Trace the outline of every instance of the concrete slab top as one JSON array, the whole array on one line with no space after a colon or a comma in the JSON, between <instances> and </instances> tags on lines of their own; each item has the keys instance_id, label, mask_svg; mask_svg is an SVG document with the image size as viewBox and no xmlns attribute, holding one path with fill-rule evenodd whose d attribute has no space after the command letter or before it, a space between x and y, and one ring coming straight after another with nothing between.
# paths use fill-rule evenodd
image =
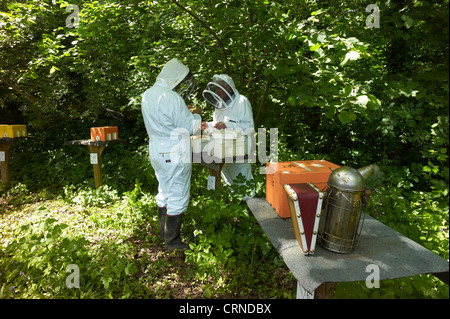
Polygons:
<instances>
[{"instance_id":1,"label":"concrete slab top","mask_svg":"<svg viewBox=\"0 0 450 319\"><path fill-rule=\"evenodd\" d=\"M379 267L380 280L414 276L423 273L442 273L450 271L448 261L366 214L359 242L354 251L348 254L343 254L330 251L317 244L314 255L304 255L301 251L296 239L290 219L282 219L264 198L253 198L246 201L247 205L268 237L271 242L281 255L289 269L304 289L311 293L322 283L329 282L365 281L372 271L369 265L375 265Z\"/></svg>"}]
</instances>

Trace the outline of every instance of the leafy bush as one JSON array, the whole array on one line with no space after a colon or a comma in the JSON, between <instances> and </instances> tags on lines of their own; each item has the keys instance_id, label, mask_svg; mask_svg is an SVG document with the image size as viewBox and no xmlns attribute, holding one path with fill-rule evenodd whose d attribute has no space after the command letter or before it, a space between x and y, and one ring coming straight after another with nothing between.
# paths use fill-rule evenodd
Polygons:
<instances>
[{"instance_id":1,"label":"leafy bush","mask_svg":"<svg viewBox=\"0 0 450 319\"><path fill-rule=\"evenodd\" d=\"M138 270L137 262L128 256L133 249L126 241L143 222L143 214L135 211L128 205L132 192L119 199L115 193L107 189L91 192L82 190L78 193L71 189L71 197L65 198L66 202L57 202L55 211L43 205L19 223L9 225L2 236L1 265L0 281L2 286L1 291L1 298L94 298L129 297L134 294L133 290L137 283L134 276ZM67 269L69 265L77 265L80 275L80 289L71 289L65 283L70 273ZM142 200L141 206L154 205L154 200ZM95 213L86 210L85 205L95 208ZM61 216L60 209L66 213Z\"/></svg>"},{"instance_id":2,"label":"leafy bush","mask_svg":"<svg viewBox=\"0 0 450 319\"><path fill-rule=\"evenodd\" d=\"M240 92L249 98L257 127L279 128L279 160L327 159L337 164L360 167L376 162L385 174L385 181L373 187L380 189L377 218L448 260L449 118L448 55L448 1L385 2L378 4L382 15L380 28L365 28L366 4L358 1L311 1L302 3L293 1L197 1L145 2L132 0L80 2L80 27L65 27L67 1L43 0L37 4L21 1L3 1L0 5L0 120L6 123L26 123L32 138L15 143L11 149L11 188L0 186L0 210L2 223L12 230L2 233L2 263L8 271L0 274L3 296L94 296L111 297L130 296L174 297L173 282L184 276L195 279L205 290L204 297L212 297L216 288L230 294L239 281L246 282L245 293L257 286L267 296L287 296L288 278L280 260L245 207L239 204L245 186L209 193L204 191L207 177L204 170L194 164L191 204L183 232L193 248L187 256L189 268L180 270L177 257L157 257L160 267L175 267L184 273L163 278L151 264L159 253L155 247L157 240L154 196L158 184L148 158L148 140L140 109L140 96L153 82L162 65L170 58L176 57L188 64L199 81L191 102L205 107L204 117L209 120L212 112L200 94L213 74L226 73L233 77ZM92 167L85 147L64 146L65 141L89 138L89 127L119 125L119 136L128 143L108 147L103 157L103 189L93 191ZM398 280L383 291L338 285L338 296L384 297L443 297L442 287L429 276ZM81 247L80 256L68 255L86 261L81 268L92 273L89 292L72 292L45 287L45 282L62 281L65 264L54 256L67 248L58 237L53 245L45 240L60 232L61 240ZM25 211L40 202L58 205L62 213L51 221L38 220L47 230L32 227L36 221L28 223ZM25 271L27 260L17 260L11 244L26 255L31 244L42 259L55 262L55 268L37 262L31 274ZM264 196L264 178L253 164L257 196ZM129 234L143 251L131 245L113 245L116 239L124 241ZM263 280L280 287L272 292L263 289ZM39 235L49 250L49 255L37 248ZM117 273L107 254L117 257ZM42 285L32 280L35 276L45 278ZM22 232L29 240L29 244L18 239ZM56 269L59 275L53 278L50 269ZM139 255L140 262L127 256ZM119 286L124 280L126 293Z\"/></svg>"}]
</instances>

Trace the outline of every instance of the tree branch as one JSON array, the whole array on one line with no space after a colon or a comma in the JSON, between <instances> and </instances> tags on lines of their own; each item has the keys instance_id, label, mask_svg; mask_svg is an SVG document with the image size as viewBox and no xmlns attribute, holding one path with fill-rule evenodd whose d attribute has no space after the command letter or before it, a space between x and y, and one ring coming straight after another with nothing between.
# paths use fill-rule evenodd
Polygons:
<instances>
[{"instance_id":1,"label":"tree branch","mask_svg":"<svg viewBox=\"0 0 450 319\"><path fill-rule=\"evenodd\" d=\"M268 93L270 81L271 79L271 75L270 75L267 77L266 84L263 96L261 100L257 115L256 114L255 123L255 127L257 126L258 120L263 106Z\"/></svg>"},{"instance_id":2,"label":"tree branch","mask_svg":"<svg viewBox=\"0 0 450 319\"><path fill-rule=\"evenodd\" d=\"M197 14L185 7L177 1L176 0L172 0L173 3L191 16L205 28L216 40L220 49L222 58L224 65L225 70L227 74L231 74L230 73L226 51L223 42L217 34L211 27L208 23L198 16Z\"/></svg>"},{"instance_id":3,"label":"tree branch","mask_svg":"<svg viewBox=\"0 0 450 319\"><path fill-rule=\"evenodd\" d=\"M249 41L247 41L247 45L249 49L249 72L248 87L250 94L250 98L251 102L256 102L257 101L255 92L253 88L253 84L255 73L254 75L255 66L254 49L252 43ZM252 12L249 6L248 14L249 18L248 20L251 27L255 26L254 25L254 21Z\"/></svg>"},{"instance_id":4,"label":"tree branch","mask_svg":"<svg viewBox=\"0 0 450 319\"><path fill-rule=\"evenodd\" d=\"M15 82L3 77L0 77L0 84L4 84L9 87L10 87L16 92L30 102L33 103L33 104L38 102L38 98L37 98L33 95L21 89Z\"/></svg>"}]
</instances>

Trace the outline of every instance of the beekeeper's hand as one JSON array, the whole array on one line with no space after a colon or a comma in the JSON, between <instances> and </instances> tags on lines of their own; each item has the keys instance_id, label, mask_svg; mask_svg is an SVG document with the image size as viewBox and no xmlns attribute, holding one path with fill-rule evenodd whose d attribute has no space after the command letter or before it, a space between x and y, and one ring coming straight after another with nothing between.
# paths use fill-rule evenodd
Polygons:
<instances>
[{"instance_id":1,"label":"beekeeper's hand","mask_svg":"<svg viewBox=\"0 0 450 319\"><path fill-rule=\"evenodd\" d=\"M227 128L226 124L222 122L219 122L215 124L214 128L215 128L219 130L221 130Z\"/></svg>"},{"instance_id":2,"label":"beekeeper's hand","mask_svg":"<svg viewBox=\"0 0 450 319\"><path fill-rule=\"evenodd\" d=\"M202 130L206 130L208 128L208 124L206 122L202 122L200 126L201 131Z\"/></svg>"}]
</instances>

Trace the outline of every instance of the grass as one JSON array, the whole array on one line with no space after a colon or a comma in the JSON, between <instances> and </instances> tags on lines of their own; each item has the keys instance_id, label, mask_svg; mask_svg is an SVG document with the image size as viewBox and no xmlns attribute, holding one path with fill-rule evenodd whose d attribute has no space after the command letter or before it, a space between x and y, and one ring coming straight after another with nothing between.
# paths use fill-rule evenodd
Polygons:
<instances>
[{"instance_id":1,"label":"grass","mask_svg":"<svg viewBox=\"0 0 450 319\"><path fill-rule=\"evenodd\" d=\"M179 252L167 253L159 240L155 195L144 192L138 182L131 191L121 194L107 185L97 190L86 187L65 186L63 190L42 189L36 192L29 191L26 185L18 183L0 190L0 298L127 298L157 299L248 298L295 299L296 281L246 206L241 204L239 199L224 195L220 198L213 192L197 192L195 188L191 196L191 203L183 221L182 236L190 245L191 251L184 253ZM397 195L379 201L379 218L390 226L435 252L448 258L448 224L445 213L447 203L432 193L412 193L414 201ZM400 299L417 298L448 299L448 287L430 274L382 281L381 289L368 289L363 282L337 284L335 298L379 298ZM79 270L79 288L68 288L66 280L71 274L70 265L76 265Z\"/></svg>"},{"instance_id":2,"label":"grass","mask_svg":"<svg viewBox=\"0 0 450 319\"><path fill-rule=\"evenodd\" d=\"M156 204L153 196L142 192L138 184L133 191L120 195L107 186L99 190L67 188L53 199L51 193L45 190L38 193L29 192L24 184L17 184L0 196L1 257L0 266L0 298L241 298L293 298L295 280L274 251L266 252L267 262L260 256L257 265L254 251L247 254L234 254L234 265L227 265L227 260L217 247L205 246L196 227L204 227L199 216L192 215L183 226L183 237L189 239L195 254L190 257L180 252L167 253L159 241ZM67 288L66 281L70 274L69 265L76 265L80 272L80 288ZM242 204L231 205L245 210Z\"/></svg>"}]
</instances>

